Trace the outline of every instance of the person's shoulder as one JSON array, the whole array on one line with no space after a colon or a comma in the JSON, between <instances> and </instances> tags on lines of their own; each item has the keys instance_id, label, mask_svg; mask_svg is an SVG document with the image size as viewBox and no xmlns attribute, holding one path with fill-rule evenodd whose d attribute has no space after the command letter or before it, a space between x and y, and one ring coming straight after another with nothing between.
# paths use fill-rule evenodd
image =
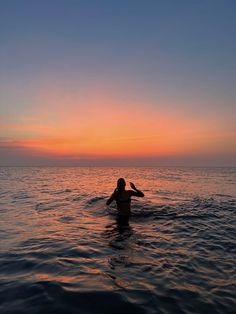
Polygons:
<instances>
[{"instance_id":1,"label":"person's shoulder","mask_svg":"<svg viewBox=\"0 0 236 314\"><path fill-rule=\"evenodd\" d=\"M116 189L115 189L112 194L113 197L116 197L118 192L117 191Z\"/></svg>"}]
</instances>

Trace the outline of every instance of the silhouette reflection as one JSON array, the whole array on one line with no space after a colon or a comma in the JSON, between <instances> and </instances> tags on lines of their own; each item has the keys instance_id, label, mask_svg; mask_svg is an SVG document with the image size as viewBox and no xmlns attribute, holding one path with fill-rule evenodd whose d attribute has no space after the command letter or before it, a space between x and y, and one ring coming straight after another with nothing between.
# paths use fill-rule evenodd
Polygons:
<instances>
[{"instance_id":1,"label":"silhouette reflection","mask_svg":"<svg viewBox=\"0 0 236 314\"><path fill-rule=\"evenodd\" d=\"M128 244L123 242L133 235L133 229L129 224L129 216L124 216L118 215L116 218L115 222L106 226L106 230L104 232L104 237L110 240L109 245L117 249L125 249L127 245Z\"/></svg>"}]
</instances>

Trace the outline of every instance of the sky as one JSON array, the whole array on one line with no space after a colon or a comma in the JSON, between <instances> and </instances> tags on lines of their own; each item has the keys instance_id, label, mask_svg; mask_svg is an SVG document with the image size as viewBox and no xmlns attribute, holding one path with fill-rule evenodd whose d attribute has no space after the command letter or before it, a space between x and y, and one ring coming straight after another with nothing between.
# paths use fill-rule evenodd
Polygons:
<instances>
[{"instance_id":1,"label":"sky","mask_svg":"<svg viewBox=\"0 0 236 314\"><path fill-rule=\"evenodd\" d=\"M156 165L191 166L236 166L236 0L121 0L117 1L103 0L0 0L0 166L60 165L64 166L85 165L152 166Z\"/></svg>"}]
</instances>

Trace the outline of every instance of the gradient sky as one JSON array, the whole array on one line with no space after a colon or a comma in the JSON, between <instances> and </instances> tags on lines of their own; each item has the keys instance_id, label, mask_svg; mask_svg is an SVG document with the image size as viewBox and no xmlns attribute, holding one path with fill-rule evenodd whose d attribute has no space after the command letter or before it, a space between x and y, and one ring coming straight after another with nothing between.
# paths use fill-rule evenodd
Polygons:
<instances>
[{"instance_id":1,"label":"gradient sky","mask_svg":"<svg viewBox=\"0 0 236 314\"><path fill-rule=\"evenodd\" d=\"M108 1L98 0L0 0L0 165L223 165L236 165L236 0L171 0L142 0Z\"/></svg>"}]
</instances>

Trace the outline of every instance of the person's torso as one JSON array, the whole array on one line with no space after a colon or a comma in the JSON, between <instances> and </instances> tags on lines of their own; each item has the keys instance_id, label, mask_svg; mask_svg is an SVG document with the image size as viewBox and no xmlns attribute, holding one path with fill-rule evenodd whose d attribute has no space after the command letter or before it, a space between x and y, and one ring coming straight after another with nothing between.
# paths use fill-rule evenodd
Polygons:
<instances>
[{"instance_id":1,"label":"person's torso","mask_svg":"<svg viewBox=\"0 0 236 314\"><path fill-rule=\"evenodd\" d=\"M130 213L131 196L129 192L129 191L124 190L126 191L118 192L118 190L115 196L115 200L117 204L117 208L120 215L129 215Z\"/></svg>"}]
</instances>

